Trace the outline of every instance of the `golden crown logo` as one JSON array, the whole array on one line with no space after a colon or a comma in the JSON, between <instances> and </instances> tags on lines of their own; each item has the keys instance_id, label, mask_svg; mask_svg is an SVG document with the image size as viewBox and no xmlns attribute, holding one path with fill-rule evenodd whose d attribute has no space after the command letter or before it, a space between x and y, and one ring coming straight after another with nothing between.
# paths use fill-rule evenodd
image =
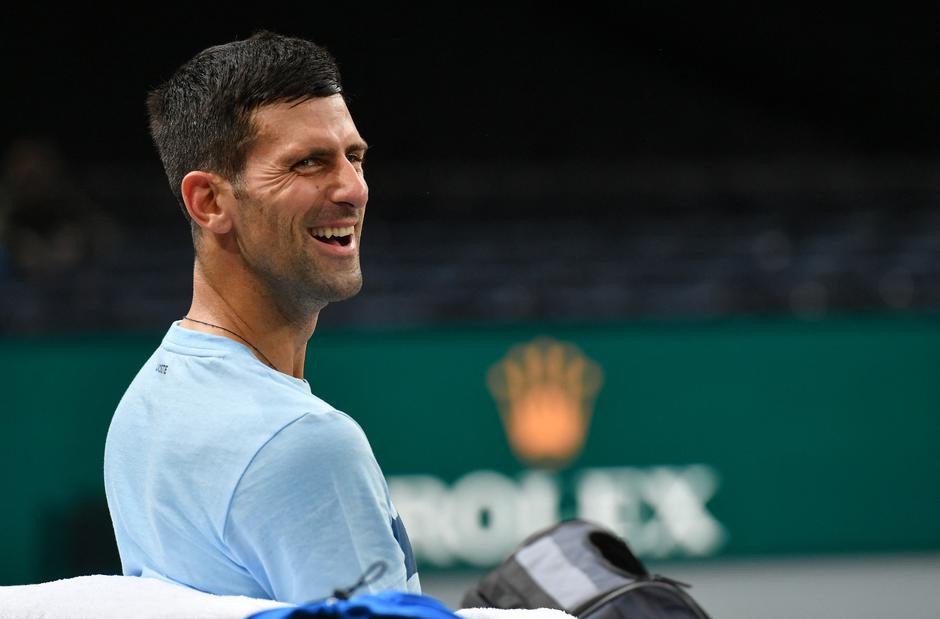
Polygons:
<instances>
[{"instance_id":1,"label":"golden crown logo","mask_svg":"<svg viewBox=\"0 0 940 619\"><path fill-rule=\"evenodd\" d=\"M573 459L582 449L593 410L594 400L602 385L602 372L599 366L583 354L576 346L543 337L526 344L514 346L502 360L490 368L487 382L491 393L497 402L511 447L521 460L538 465L560 467Z\"/></svg>"}]
</instances>

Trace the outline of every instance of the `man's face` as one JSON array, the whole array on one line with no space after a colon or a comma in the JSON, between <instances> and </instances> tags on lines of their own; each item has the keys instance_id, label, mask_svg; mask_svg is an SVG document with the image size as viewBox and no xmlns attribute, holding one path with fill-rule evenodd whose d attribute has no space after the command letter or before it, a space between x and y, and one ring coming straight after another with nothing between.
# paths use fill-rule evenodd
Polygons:
<instances>
[{"instance_id":1,"label":"man's face","mask_svg":"<svg viewBox=\"0 0 940 619\"><path fill-rule=\"evenodd\" d=\"M296 103L279 103L260 107L253 115L256 137L247 156L236 199L239 203L233 211L233 220L238 246L246 265L268 289L260 292L274 294L276 303L292 309L308 310L352 296L359 291L362 281L359 260L359 244L368 191L362 170L366 147L355 126L342 97L337 95Z\"/></svg>"}]
</instances>

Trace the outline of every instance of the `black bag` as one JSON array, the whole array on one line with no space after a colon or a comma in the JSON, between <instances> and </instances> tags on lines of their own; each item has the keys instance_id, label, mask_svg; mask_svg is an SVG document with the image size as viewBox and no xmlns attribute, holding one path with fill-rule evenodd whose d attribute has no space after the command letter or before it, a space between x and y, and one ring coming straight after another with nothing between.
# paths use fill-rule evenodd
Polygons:
<instances>
[{"instance_id":1,"label":"black bag","mask_svg":"<svg viewBox=\"0 0 940 619\"><path fill-rule=\"evenodd\" d=\"M476 607L517 608L552 608L562 610L582 619L709 619L705 612L685 590L690 586L659 575L651 575L622 539L603 527L583 520L568 520L530 536L499 566L484 576L473 590L467 591L462 603L464 608Z\"/></svg>"}]
</instances>

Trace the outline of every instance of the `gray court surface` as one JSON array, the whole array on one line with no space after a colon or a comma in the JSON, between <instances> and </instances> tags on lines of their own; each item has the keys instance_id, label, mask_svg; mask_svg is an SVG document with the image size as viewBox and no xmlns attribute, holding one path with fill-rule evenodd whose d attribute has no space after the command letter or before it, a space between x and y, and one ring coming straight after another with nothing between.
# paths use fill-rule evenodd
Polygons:
<instances>
[{"instance_id":1,"label":"gray court surface","mask_svg":"<svg viewBox=\"0 0 940 619\"><path fill-rule=\"evenodd\" d=\"M925 555L868 555L860 557L829 557L753 560L728 560L694 563L649 564L649 569L694 585L691 592L713 619L791 619L813 617L832 619L940 619L940 554ZM425 593L438 598L452 608L458 608L464 591L474 583L480 574L467 572L442 575L422 574L422 587Z\"/></svg>"}]
</instances>

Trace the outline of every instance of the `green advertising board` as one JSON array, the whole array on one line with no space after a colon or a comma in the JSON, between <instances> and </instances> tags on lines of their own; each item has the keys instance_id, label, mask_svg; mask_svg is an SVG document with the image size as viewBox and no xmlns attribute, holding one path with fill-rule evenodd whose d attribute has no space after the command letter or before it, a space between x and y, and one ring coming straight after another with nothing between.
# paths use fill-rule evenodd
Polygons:
<instances>
[{"instance_id":1,"label":"green advertising board","mask_svg":"<svg viewBox=\"0 0 940 619\"><path fill-rule=\"evenodd\" d=\"M940 448L940 320L908 317L802 321L793 319L571 326L545 325L371 332L325 331L314 335L307 357L307 376L315 393L360 421L384 470L425 571L492 564L532 530L559 518L578 515L600 521L621 532L641 555L652 558L710 557L940 549ZM60 516L72 506L103 501L102 452L110 415L126 386L163 334L110 334L0 339L4 509L0 518L0 584L35 582L53 575L49 556L64 540Z\"/></svg>"}]
</instances>

